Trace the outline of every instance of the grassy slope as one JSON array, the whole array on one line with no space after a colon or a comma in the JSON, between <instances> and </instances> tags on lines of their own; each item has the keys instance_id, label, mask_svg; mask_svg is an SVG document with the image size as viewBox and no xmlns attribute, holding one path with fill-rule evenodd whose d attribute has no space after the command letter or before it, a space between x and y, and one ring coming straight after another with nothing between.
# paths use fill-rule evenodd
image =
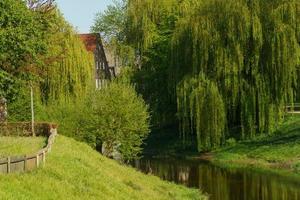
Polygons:
<instances>
[{"instance_id":1,"label":"grassy slope","mask_svg":"<svg viewBox=\"0 0 300 200\"><path fill-rule=\"evenodd\" d=\"M29 137L31 138L25 137L0 137L0 158L2 157L18 155L22 155L34 153L36 152L43 147L46 143L46 138L42 137L34 137L36 138Z\"/></svg>"},{"instance_id":2,"label":"grassy slope","mask_svg":"<svg viewBox=\"0 0 300 200\"><path fill-rule=\"evenodd\" d=\"M260 168L268 168L283 169L300 174L300 118L299 114L294 116L290 116L283 124L280 128L278 132L272 136L263 138L259 138L253 141L247 141L239 143L234 146L224 148L215 152L215 157L214 155L213 161L220 164L230 166L254 166Z\"/></svg>"},{"instance_id":3,"label":"grassy slope","mask_svg":"<svg viewBox=\"0 0 300 200\"><path fill-rule=\"evenodd\" d=\"M105 158L85 144L63 136L58 136L53 147L52 151L47 158L46 166L30 173L5 175L0 175L0 195L1 199L73 199L101 199L105 200L114 199L152 199L176 199L180 200L189 199L205 199L198 191L190 189L170 183L162 181L158 178L153 176L148 176L141 173L132 168L122 166L111 160Z\"/></svg>"}]
</instances>

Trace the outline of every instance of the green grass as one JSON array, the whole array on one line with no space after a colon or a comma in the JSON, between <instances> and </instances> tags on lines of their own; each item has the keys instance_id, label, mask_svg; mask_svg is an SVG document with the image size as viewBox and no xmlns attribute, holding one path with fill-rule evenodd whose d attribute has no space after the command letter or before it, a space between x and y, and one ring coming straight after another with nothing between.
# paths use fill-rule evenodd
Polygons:
<instances>
[{"instance_id":1,"label":"green grass","mask_svg":"<svg viewBox=\"0 0 300 200\"><path fill-rule=\"evenodd\" d=\"M29 154L35 153L39 150L43 148L44 145L45 147L46 142L46 138L42 137L0 137L0 158L9 156L13 156Z\"/></svg>"},{"instance_id":2,"label":"green grass","mask_svg":"<svg viewBox=\"0 0 300 200\"><path fill-rule=\"evenodd\" d=\"M295 115L287 118L287 119L280 127L278 131L271 136L266 137L258 138L254 140L242 142L230 147L226 147L216 151L214 156L213 161L217 163L226 165L249 166L254 166L260 168L285 169L284 170L300 174L300 115Z\"/></svg>"},{"instance_id":3,"label":"green grass","mask_svg":"<svg viewBox=\"0 0 300 200\"><path fill-rule=\"evenodd\" d=\"M92 199L114 200L125 199L132 200L136 199L141 200L153 199L157 200L164 199L180 200L191 199L205 199L206 197L201 194L199 190L186 188L186 187L163 181L156 177L143 174L132 168L120 165L116 162L102 156L87 145L63 136L58 136L49 155L46 159L46 164L44 167L32 172L22 174L0 175L0 195L1 199L20 199L24 200L45 199L67 199L94 200Z\"/></svg>"}]
</instances>

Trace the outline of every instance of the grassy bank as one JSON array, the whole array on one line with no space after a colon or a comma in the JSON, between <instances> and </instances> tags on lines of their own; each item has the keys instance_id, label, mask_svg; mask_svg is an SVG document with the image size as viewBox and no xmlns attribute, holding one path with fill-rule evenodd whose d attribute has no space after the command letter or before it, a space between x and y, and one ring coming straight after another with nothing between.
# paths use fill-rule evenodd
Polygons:
<instances>
[{"instance_id":1,"label":"grassy bank","mask_svg":"<svg viewBox=\"0 0 300 200\"><path fill-rule=\"evenodd\" d=\"M41 149L46 143L46 138L42 137L0 137L0 158L2 157L11 156L22 155L34 153Z\"/></svg>"},{"instance_id":2,"label":"grassy bank","mask_svg":"<svg viewBox=\"0 0 300 200\"><path fill-rule=\"evenodd\" d=\"M300 115L295 115L293 116L289 116L286 120L280 127L278 131L271 136L260 138L254 140L241 142L229 147L226 147L214 152L212 160L216 163L224 166L247 167L252 167L264 169L279 169L282 171L295 173L300 175Z\"/></svg>"},{"instance_id":3,"label":"grassy bank","mask_svg":"<svg viewBox=\"0 0 300 200\"><path fill-rule=\"evenodd\" d=\"M58 136L51 152L47 158L46 166L30 173L5 175L0 175L0 193L1 199L81 199L113 199L146 199L176 199L180 200L189 199L206 199L198 190L189 189L185 187L162 181L157 177L145 175L132 168L122 166L117 163L102 156L87 145L63 136Z\"/></svg>"},{"instance_id":4,"label":"grassy bank","mask_svg":"<svg viewBox=\"0 0 300 200\"><path fill-rule=\"evenodd\" d=\"M219 149L213 152L203 154L199 154L196 149L196 145L193 141L193 137L183 148L182 142L174 132L174 130L160 130L151 134L146 142L147 144L144 149L143 155L160 158L165 158L172 157L186 159L203 159L212 161L215 164L225 167L246 167L256 169L269 170L271 169L277 172L290 174L300 176L300 115L298 114L288 116L275 133L248 141L239 142Z\"/></svg>"}]
</instances>

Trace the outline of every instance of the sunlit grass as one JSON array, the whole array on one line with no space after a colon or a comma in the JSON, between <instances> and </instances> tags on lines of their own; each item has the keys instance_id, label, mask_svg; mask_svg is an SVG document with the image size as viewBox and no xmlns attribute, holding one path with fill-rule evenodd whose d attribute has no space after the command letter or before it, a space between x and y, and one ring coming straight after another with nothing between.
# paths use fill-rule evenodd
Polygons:
<instances>
[{"instance_id":1,"label":"sunlit grass","mask_svg":"<svg viewBox=\"0 0 300 200\"><path fill-rule=\"evenodd\" d=\"M256 139L256 140L242 142L230 147L226 147L216 152L215 157L215 161L223 163L241 164L248 165L255 165L267 167L284 168L296 172L300 172L300 117L298 114L293 116L289 116L285 122L281 125L278 131L271 136Z\"/></svg>"},{"instance_id":2,"label":"sunlit grass","mask_svg":"<svg viewBox=\"0 0 300 200\"><path fill-rule=\"evenodd\" d=\"M42 137L0 137L0 158L10 156L22 155L35 153L46 145L46 138Z\"/></svg>"},{"instance_id":3,"label":"sunlit grass","mask_svg":"<svg viewBox=\"0 0 300 200\"><path fill-rule=\"evenodd\" d=\"M89 200L93 199L114 200L124 199L133 200L151 200L170 199L174 200L197 199L204 199L199 190L191 189L171 183L165 182L156 177L143 174L132 168L120 165L116 162L102 156L87 145L63 136L58 136L49 155L46 159L46 166L30 173L6 175L0 175L0 197L4 199L28 199L32 200L37 199L85 199Z\"/></svg>"}]
</instances>

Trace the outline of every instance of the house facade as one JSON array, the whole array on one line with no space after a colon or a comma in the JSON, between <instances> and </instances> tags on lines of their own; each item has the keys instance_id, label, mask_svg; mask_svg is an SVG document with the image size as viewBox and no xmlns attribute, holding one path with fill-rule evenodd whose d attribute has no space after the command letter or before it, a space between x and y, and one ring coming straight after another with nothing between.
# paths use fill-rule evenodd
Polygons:
<instances>
[{"instance_id":1,"label":"house facade","mask_svg":"<svg viewBox=\"0 0 300 200\"><path fill-rule=\"evenodd\" d=\"M99 33L91 33L87 34L80 34L79 36L80 38L83 42L84 43L87 50L88 51L93 53L95 62L94 66L95 72L95 80L96 88L101 88L105 86L109 80L116 76L115 69L115 67L110 65L106 55L104 47Z\"/></svg>"}]
</instances>

